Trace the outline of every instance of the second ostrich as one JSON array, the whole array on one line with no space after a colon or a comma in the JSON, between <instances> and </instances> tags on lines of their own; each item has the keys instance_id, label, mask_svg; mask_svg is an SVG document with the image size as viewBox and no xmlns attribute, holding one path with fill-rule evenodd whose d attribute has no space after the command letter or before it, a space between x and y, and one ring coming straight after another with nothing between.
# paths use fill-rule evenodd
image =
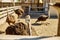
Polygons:
<instances>
[{"instance_id":1,"label":"second ostrich","mask_svg":"<svg viewBox=\"0 0 60 40\"><path fill-rule=\"evenodd\" d=\"M36 21L35 23L39 22L40 21L47 21L45 20L49 17L45 15L41 15Z\"/></svg>"},{"instance_id":2,"label":"second ostrich","mask_svg":"<svg viewBox=\"0 0 60 40\"><path fill-rule=\"evenodd\" d=\"M24 12L25 11L21 8L19 9L14 10L17 15L18 15L18 19L20 17L22 17L22 16Z\"/></svg>"}]
</instances>

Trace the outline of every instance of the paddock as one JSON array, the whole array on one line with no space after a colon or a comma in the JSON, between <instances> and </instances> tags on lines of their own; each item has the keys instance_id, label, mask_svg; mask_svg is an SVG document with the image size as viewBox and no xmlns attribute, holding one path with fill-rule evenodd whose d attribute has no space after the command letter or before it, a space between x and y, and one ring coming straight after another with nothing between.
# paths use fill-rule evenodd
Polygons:
<instances>
[{"instance_id":1,"label":"paddock","mask_svg":"<svg viewBox=\"0 0 60 40\"><path fill-rule=\"evenodd\" d=\"M34 24L34 22L37 20L37 18L32 18L30 19L31 20L31 27L33 27L34 28L31 33L33 34L31 36L39 36L39 37L42 37L42 36L54 36L57 35L57 28L58 28L58 16L57 16L57 18L49 18L46 20L46 22L49 22L51 24L45 25L45 24L40 24L40 22L38 24ZM3 14L1 14L2 16L0 17L0 31L5 31L6 29L9 25L5 22L6 21L6 16L7 14L4 13L4 12L0 12L0 13L3 13ZM7 35L4 32L3 34L0 34L2 38L2 36L13 36L13 37L18 35ZM22 18L20 19L20 22L22 22L25 23L26 25L25 18ZM56 12L56 15L59 15L57 14L58 12L56 10L54 10ZM14 9L14 7L9 7L12 8L12 11ZM16 6L17 8L20 8L20 6ZM51 12L54 13L54 12L51 11L49 12L50 14ZM55 16L54 14L51 14L51 15ZM3 8L4 11L6 8ZM10 9L11 12L8 13L11 13L12 12ZM21 35L19 35L21 37ZM52 8L54 9L53 7ZM2 20L4 20L2 21ZM14 11L13 11L14 12ZM50 17L51 17L51 16Z\"/></svg>"}]
</instances>

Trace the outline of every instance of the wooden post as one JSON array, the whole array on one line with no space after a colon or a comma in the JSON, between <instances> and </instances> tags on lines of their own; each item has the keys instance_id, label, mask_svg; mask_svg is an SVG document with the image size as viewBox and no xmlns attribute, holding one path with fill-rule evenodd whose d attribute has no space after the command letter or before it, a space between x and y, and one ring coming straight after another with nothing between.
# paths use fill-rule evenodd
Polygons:
<instances>
[{"instance_id":1,"label":"wooden post","mask_svg":"<svg viewBox=\"0 0 60 40\"><path fill-rule=\"evenodd\" d=\"M49 19L50 17L50 13L51 7L49 7L48 16Z\"/></svg>"},{"instance_id":2,"label":"wooden post","mask_svg":"<svg viewBox=\"0 0 60 40\"><path fill-rule=\"evenodd\" d=\"M30 19L30 15L27 15L25 21L27 23L29 30L29 35L32 35L31 24Z\"/></svg>"},{"instance_id":3,"label":"wooden post","mask_svg":"<svg viewBox=\"0 0 60 40\"><path fill-rule=\"evenodd\" d=\"M2 9L3 5L2 7L3 3L2 5L2 0L0 0L0 6Z\"/></svg>"},{"instance_id":4,"label":"wooden post","mask_svg":"<svg viewBox=\"0 0 60 40\"><path fill-rule=\"evenodd\" d=\"M7 7L7 17L8 15L8 5Z\"/></svg>"},{"instance_id":5,"label":"wooden post","mask_svg":"<svg viewBox=\"0 0 60 40\"><path fill-rule=\"evenodd\" d=\"M57 32L57 36L60 36L60 7L56 6L55 8L57 9L58 13L58 25Z\"/></svg>"},{"instance_id":6,"label":"wooden post","mask_svg":"<svg viewBox=\"0 0 60 40\"><path fill-rule=\"evenodd\" d=\"M13 10L15 10L15 4L14 0L12 0L13 6L14 7Z\"/></svg>"},{"instance_id":7,"label":"wooden post","mask_svg":"<svg viewBox=\"0 0 60 40\"><path fill-rule=\"evenodd\" d=\"M56 6L54 6L54 9L55 7L58 12L58 24L57 31L57 35L54 36L60 36L60 7Z\"/></svg>"},{"instance_id":8,"label":"wooden post","mask_svg":"<svg viewBox=\"0 0 60 40\"><path fill-rule=\"evenodd\" d=\"M60 14L59 12L59 16L58 25L57 36L60 36Z\"/></svg>"},{"instance_id":9,"label":"wooden post","mask_svg":"<svg viewBox=\"0 0 60 40\"><path fill-rule=\"evenodd\" d=\"M44 2L43 6L45 14L48 15L49 7L49 1L47 0L42 1Z\"/></svg>"},{"instance_id":10,"label":"wooden post","mask_svg":"<svg viewBox=\"0 0 60 40\"><path fill-rule=\"evenodd\" d=\"M30 14L31 6L29 4L29 10L28 14Z\"/></svg>"},{"instance_id":11,"label":"wooden post","mask_svg":"<svg viewBox=\"0 0 60 40\"><path fill-rule=\"evenodd\" d=\"M14 0L13 1L13 6L15 6L15 4Z\"/></svg>"},{"instance_id":12,"label":"wooden post","mask_svg":"<svg viewBox=\"0 0 60 40\"><path fill-rule=\"evenodd\" d=\"M40 5L39 1L40 0L37 0L37 7L39 7L39 3ZM36 9L39 11L39 8Z\"/></svg>"}]
</instances>

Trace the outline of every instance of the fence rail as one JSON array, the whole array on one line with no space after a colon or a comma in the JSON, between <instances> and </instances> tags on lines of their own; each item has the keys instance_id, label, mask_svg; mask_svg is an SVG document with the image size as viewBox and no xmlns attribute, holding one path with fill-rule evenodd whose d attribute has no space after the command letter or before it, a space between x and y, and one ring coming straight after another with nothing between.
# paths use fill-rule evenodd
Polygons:
<instances>
[{"instance_id":1,"label":"fence rail","mask_svg":"<svg viewBox=\"0 0 60 40\"><path fill-rule=\"evenodd\" d=\"M6 8L8 7L2 8L0 8L0 25L4 23L6 21L7 13L9 14L13 14L14 16L14 10L21 8L21 6L13 6L15 7L10 7ZM7 10L8 10L8 11L7 12Z\"/></svg>"}]
</instances>

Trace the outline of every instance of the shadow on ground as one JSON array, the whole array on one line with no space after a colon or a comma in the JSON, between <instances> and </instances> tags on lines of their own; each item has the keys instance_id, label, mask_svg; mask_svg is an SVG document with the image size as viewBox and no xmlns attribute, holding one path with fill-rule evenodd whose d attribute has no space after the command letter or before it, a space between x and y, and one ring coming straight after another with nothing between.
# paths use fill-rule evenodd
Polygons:
<instances>
[{"instance_id":1,"label":"shadow on ground","mask_svg":"<svg viewBox=\"0 0 60 40\"><path fill-rule=\"evenodd\" d=\"M32 25L38 26L42 25L42 23L32 23Z\"/></svg>"},{"instance_id":2,"label":"shadow on ground","mask_svg":"<svg viewBox=\"0 0 60 40\"><path fill-rule=\"evenodd\" d=\"M32 25L37 26L43 25L47 25L51 23L32 23Z\"/></svg>"}]
</instances>

